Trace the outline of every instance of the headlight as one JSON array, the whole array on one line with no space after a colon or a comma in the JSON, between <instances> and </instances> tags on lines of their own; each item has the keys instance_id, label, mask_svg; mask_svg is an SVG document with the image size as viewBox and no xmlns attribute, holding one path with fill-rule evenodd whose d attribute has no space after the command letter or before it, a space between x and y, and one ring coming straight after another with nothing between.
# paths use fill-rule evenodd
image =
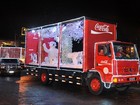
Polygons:
<instances>
[{"instance_id":1,"label":"headlight","mask_svg":"<svg viewBox=\"0 0 140 105\"><path fill-rule=\"evenodd\" d=\"M0 68L4 69L5 68L7 67L5 65L1 65Z\"/></svg>"},{"instance_id":2,"label":"headlight","mask_svg":"<svg viewBox=\"0 0 140 105\"><path fill-rule=\"evenodd\" d=\"M18 68L21 68L20 64L19 66L18 64Z\"/></svg>"}]
</instances>

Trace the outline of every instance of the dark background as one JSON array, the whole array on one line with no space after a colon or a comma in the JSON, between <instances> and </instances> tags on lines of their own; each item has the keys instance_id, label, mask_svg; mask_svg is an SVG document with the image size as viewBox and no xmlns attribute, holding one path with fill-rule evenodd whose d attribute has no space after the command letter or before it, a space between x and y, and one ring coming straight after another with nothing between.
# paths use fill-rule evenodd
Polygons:
<instances>
[{"instance_id":1,"label":"dark background","mask_svg":"<svg viewBox=\"0 0 140 105\"><path fill-rule=\"evenodd\" d=\"M36 27L43 25L54 23L82 16L85 16L100 20L112 22L117 24L117 39L120 40L136 43L137 46L140 47L139 40L140 42L140 14L139 16L140 11L140 7L139 3L133 0L134 1L124 1L119 2L119 0L114 0L110 1L106 0L102 1L100 0L93 1L95 0L90 1L86 0L87 1L71 1L67 0L63 1L64 0L60 0L52 1L47 0L45 1L34 1L30 2L22 1L12 1L4 2L0 4L0 14L1 12L0 19L0 39L9 40L14 40L16 36L20 35L21 29L23 27L31 28Z\"/></svg>"}]
</instances>

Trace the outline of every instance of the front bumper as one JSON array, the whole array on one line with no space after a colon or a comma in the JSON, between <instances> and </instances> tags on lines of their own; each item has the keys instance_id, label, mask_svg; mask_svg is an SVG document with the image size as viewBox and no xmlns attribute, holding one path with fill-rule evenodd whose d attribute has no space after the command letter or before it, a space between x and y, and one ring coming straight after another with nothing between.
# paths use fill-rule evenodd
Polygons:
<instances>
[{"instance_id":1,"label":"front bumper","mask_svg":"<svg viewBox=\"0 0 140 105\"><path fill-rule=\"evenodd\" d=\"M131 83L140 82L140 75L137 75L133 76L114 76L112 80L114 84L125 83Z\"/></svg>"},{"instance_id":2,"label":"front bumper","mask_svg":"<svg viewBox=\"0 0 140 105\"><path fill-rule=\"evenodd\" d=\"M22 69L18 66L15 65L11 66L7 65L4 67L3 65L0 69L0 74L7 74L11 75L16 74L20 74L21 70Z\"/></svg>"}]
</instances>

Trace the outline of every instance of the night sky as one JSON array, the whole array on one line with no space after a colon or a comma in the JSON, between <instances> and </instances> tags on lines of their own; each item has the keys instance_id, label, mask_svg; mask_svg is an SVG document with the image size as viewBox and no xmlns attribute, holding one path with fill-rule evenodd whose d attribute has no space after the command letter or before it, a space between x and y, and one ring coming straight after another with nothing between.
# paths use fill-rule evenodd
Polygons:
<instances>
[{"instance_id":1,"label":"night sky","mask_svg":"<svg viewBox=\"0 0 140 105\"><path fill-rule=\"evenodd\" d=\"M98 20L108 21L112 23L112 22L117 24L117 39L120 40L132 42L136 43L140 48L139 40L140 42L140 7L138 2L130 1L129 0L125 2L118 2L118 0L116 0L117 2L113 0L111 2L106 0L103 1L99 0L94 1L94 0L90 1L86 0L85 2L83 1L78 2L65 0L66 1L58 0L50 0L52 1L46 0L45 2L41 1L28 2L22 1L17 2L10 1L5 3L1 3L0 10L1 15L0 16L0 39L9 40L14 40L16 35L20 35L21 27L25 27L30 28L36 27L44 25L58 22L79 17L81 16L85 16L97 19Z\"/></svg>"}]
</instances>

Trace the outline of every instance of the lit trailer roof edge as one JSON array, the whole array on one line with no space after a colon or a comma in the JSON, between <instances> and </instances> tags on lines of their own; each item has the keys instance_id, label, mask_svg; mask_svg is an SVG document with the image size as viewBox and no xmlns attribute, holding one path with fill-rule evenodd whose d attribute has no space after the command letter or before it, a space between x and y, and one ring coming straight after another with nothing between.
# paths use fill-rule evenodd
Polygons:
<instances>
[{"instance_id":1,"label":"lit trailer roof edge","mask_svg":"<svg viewBox=\"0 0 140 105\"><path fill-rule=\"evenodd\" d=\"M32 28L27 28L27 32L28 31L34 30L41 29L44 27L54 26L58 24L65 23L77 20L82 19L86 20L85 19L86 17L85 16L81 16L81 17L76 18L63 21L54 23L53 24L43 25L38 27Z\"/></svg>"}]
</instances>

